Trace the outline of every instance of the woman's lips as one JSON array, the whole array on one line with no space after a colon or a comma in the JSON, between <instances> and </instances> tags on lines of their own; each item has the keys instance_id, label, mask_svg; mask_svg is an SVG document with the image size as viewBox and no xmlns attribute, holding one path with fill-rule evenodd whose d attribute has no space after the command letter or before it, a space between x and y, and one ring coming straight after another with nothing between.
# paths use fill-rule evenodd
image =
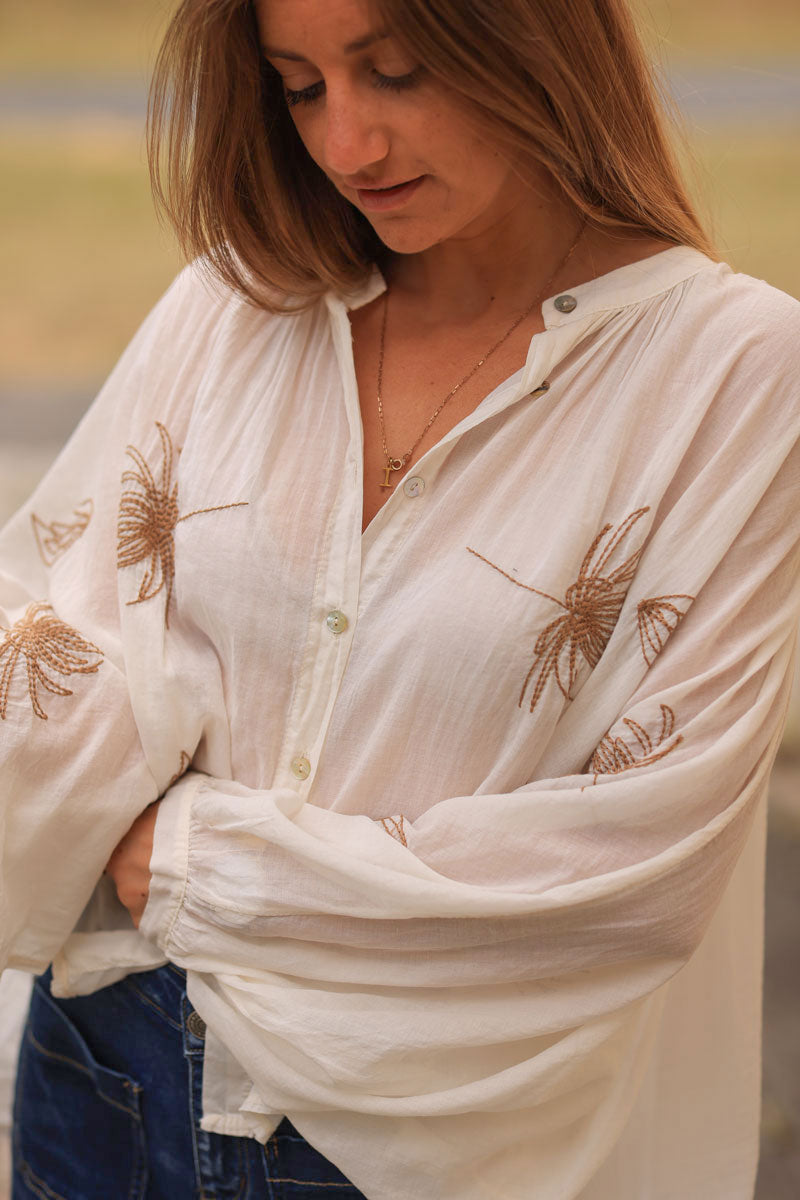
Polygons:
<instances>
[{"instance_id":1,"label":"woman's lips","mask_svg":"<svg viewBox=\"0 0 800 1200\"><path fill-rule=\"evenodd\" d=\"M359 200L363 207L374 211L395 208L405 203L418 189L425 180L424 175L389 188L371 189L357 189Z\"/></svg>"}]
</instances>

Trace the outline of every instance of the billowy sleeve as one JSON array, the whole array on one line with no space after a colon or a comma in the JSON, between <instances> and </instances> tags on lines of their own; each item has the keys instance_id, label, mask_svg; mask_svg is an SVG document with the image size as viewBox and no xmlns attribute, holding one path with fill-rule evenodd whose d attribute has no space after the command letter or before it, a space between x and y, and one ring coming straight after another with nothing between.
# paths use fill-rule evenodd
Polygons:
<instances>
[{"instance_id":1,"label":"billowy sleeve","mask_svg":"<svg viewBox=\"0 0 800 1200\"><path fill-rule=\"evenodd\" d=\"M508 794L457 795L437 802L414 821L382 822L304 804L292 789L256 790L192 772L166 794L157 821L151 892L142 927L173 961L192 971L194 1002L255 1083L248 1107L274 1113L337 1110L420 1117L532 1105L556 1127L589 1117L614 1090L644 1033L652 997L691 956L703 937L761 803L786 713L799 607L797 400L787 381L783 422L755 443L745 421L686 466L658 512L608 648L563 718L563 734L538 777ZM593 752L575 763L573 751L602 713ZM673 585L680 563L681 594Z\"/></svg>"},{"instance_id":2,"label":"billowy sleeve","mask_svg":"<svg viewBox=\"0 0 800 1200\"><path fill-rule=\"evenodd\" d=\"M0 546L0 965L40 972L50 962L74 926L99 879L112 849L142 810L166 788L171 772L153 770L144 753L129 692L118 588L121 477L138 469L127 450L137 419L151 430L147 399L167 385L171 351L188 334L181 327L191 286L190 274L184 273L147 318L72 438L30 500L3 529ZM149 560L142 544L143 573Z\"/></svg>"}]
</instances>

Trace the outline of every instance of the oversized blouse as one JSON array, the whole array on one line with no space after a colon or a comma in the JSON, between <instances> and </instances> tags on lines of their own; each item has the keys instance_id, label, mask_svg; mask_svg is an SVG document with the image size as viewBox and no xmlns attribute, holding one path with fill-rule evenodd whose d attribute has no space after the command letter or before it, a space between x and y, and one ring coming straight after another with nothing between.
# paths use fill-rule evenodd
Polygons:
<instances>
[{"instance_id":1,"label":"oversized blouse","mask_svg":"<svg viewBox=\"0 0 800 1200\"><path fill-rule=\"evenodd\" d=\"M372 1200L675 1200L743 1200L752 1196L758 1141L765 790L787 705L800 603L799 304L779 291L679 246L548 298L524 364L414 463L362 535L363 440L348 313L385 289L377 268L353 295L331 292L304 312L270 316L189 266L150 314L50 473L0 540L0 710L3 964L38 972L54 959L56 995L81 994L168 960L187 969L189 999L206 1023L203 1127L267 1140L284 1114ZM149 898L138 933L101 872L112 848L146 806L160 795Z\"/></svg>"}]
</instances>

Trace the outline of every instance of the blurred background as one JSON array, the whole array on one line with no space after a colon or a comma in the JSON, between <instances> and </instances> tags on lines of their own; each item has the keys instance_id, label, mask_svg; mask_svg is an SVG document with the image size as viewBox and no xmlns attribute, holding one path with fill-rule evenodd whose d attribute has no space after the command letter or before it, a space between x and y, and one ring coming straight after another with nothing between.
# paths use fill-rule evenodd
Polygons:
<instances>
[{"instance_id":1,"label":"blurred background","mask_svg":"<svg viewBox=\"0 0 800 1200\"><path fill-rule=\"evenodd\" d=\"M28 495L57 453L130 337L181 264L169 234L159 227L152 209L143 149L143 121L148 73L173 3L161 0L0 0L0 497L0 526ZM800 9L798 0L633 0L647 45L686 130L681 152L699 207L707 215L722 257L734 267L800 298ZM797 684L786 737L772 781L768 846L763 1123L757 1200L796 1200L800 1195L800 960L796 917L800 895L800 689ZM7 1138L14 1045L29 981L9 971L0 983L0 1200L6 1187Z\"/></svg>"}]
</instances>

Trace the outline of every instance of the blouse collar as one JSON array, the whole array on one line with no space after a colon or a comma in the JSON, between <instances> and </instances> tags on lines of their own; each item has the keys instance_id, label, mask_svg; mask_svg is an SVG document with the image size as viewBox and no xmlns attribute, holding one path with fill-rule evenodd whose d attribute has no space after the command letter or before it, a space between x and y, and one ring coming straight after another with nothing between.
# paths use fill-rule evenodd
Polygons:
<instances>
[{"instance_id":1,"label":"blouse collar","mask_svg":"<svg viewBox=\"0 0 800 1200\"><path fill-rule=\"evenodd\" d=\"M713 260L701 252L690 247L676 246L622 267L549 297L542 303L542 313L546 329L558 327L607 311L618 310L643 301L665 292L696 274L705 267L715 265ZM362 284L351 290L338 293L338 297L347 310L354 310L371 302L386 290L386 282L378 266L374 263L370 272Z\"/></svg>"}]
</instances>

